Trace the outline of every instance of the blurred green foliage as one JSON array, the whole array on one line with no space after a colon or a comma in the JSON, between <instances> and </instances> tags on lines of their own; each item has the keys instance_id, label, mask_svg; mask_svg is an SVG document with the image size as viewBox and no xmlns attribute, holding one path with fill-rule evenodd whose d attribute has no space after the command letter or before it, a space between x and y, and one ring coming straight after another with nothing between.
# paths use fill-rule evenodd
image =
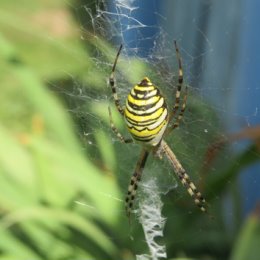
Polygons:
<instances>
[{"instance_id":1,"label":"blurred green foliage","mask_svg":"<svg viewBox=\"0 0 260 260\"><path fill-rule=\"evenodd\" d=\"M106 78L111 68L107 64L113 60L116 52L104 41L85 30L79 32L79 25L74 18L77 2L59 1L38 1L26 0L13 2L2 0L0 4L0 76L1 84L0 109L0 259L135 259L135 254L144 253L145 244L140 226L136 224L129 225L124 213L122 199L138 154L137 147L125 148L117 142L113 143L108 124L107 110L108 102L104 97L108 94L106 86ZM240 169L260 159L258 146L253 146L236 158L232 158L230 165L215 164L222 172L212 178L204 177L201 186L210 202L213 219L195 210L192 214L187 214L194 206L188 197L176 199L177 194L175 190L169 193L164 199L166 204L164 215L168 217L165 233L165 241L169 255L193 255L199 259L233 259L258 259L260 235L259 212L256 211L243 222L237 214L232 221L238 221L232 231L226 222L220 199L227 189L236 185L236 179ZM200 117L202 124L184 124L181 131L176 131L175 148L180 155L188 155L193 149L196 153L196 160L191 160L192 156L184 158L184 166L191 172L197 172L201 167L207 145L218 131L215 122L217 116L194 96L189 99L189 109L188 114L190 123ZM123 75L131 82L134 75L141 75L146 65L134 60L133 75ZM202 138L199 134L187 139L187 133L200 133L204 122L211 135ZM114 114L116 124L121 127L123 122ZM118 70L122 72L127 65L123 60ZM97 63L94 58L96 54L97 59L103 58L103 63ZM186 146L181 145L184 139L189 140ZM156 169L150 169L150 174L155 174ZM78 90L82 91L79 96L74 93ZM116 158L125 158L126 162ZM173 143L171 137L168 142Z\"/></svg>"}]
</instances>

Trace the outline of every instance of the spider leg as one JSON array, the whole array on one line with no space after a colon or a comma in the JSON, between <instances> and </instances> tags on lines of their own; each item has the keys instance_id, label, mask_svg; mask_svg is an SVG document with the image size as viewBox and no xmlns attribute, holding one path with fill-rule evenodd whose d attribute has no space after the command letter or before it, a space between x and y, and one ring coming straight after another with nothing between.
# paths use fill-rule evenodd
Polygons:
<instances>
[{"instance_id":1,"label":"spider leg","mask_svg":"<svg viewBox=\"0 0 260 260\"><path fill-rule=\"evenodd\" d=\"M177 43L175 40L174 43L176 54L177 57L179 70L178 71L178 79L177 88L175 96L175 104L171 115L170 116L170 120L174 117L179 108L180 100L181 91L183 84L183 74L182 63L180 53L178 48Z\"/></svg>"},{"instance_id":2,"label":"spider leg","mask_svg":"<svg viewBox=\"0 0 260 260\"><path fill-rule=\"evenodd\" d=\"M128 192L125 201L125 205L126 213L129 219L133 207L133 203L135 199L136 193L138 186L139 181L141 180L141 176L146 162L148 157L149 153L147 150L143 149L138 161L133 175L132 175L130 183L128 187Z\"/></svg>"},{"instance_id":3,"label":"spider leg","mask_svg":"<svg viewBox=\"0 0 260 260\"><path fill-rule=\"evenodd\" d=\"M185 188L186 188L191 197L193 197L195 204L199 207L201 211L206 212L206 202L202 195L197 189L193 182L190 179L190 178L170 148L164 140L162 140L160 149L161 149L168 159L173 167L175 172Z\"/></svg>"},{"instance_id":4,"label":"spider leg","mask_svg":"<svg viewBox=\"0 0 260 260\"><path fill-rule=\"evenodd\" d=\"M115 74L115 70L116 66L120 53L122 49L122 44L121 44L118 51L113 65L111 74L109 78L109 84L110 84L113 95L114 102L116 106L117 109L122 116L124 115L124 110L120 104L120 102L116 89L116 82L114 74Z\"/></svg>"},{"instance_id":5,"label":"spider leg","mask_svg":"<svg viewBox=\"0 0 260 260\"><path fill-rule=\"evenodd\" d=\"M110 126L112 130L116 135L121 142L124 143L132 143L133 141L133 139L128 139L124 138L122 134L119 131L114 124L112 117L112 113L110 107L108 107L110 122Z\"/></svg>"},{"instance_id":6,"label":"spider leg","mask_svg":"<svg viewBox=\"0 0 260 260\"><path fill-rule=\"evenodd\" d=\"M187 86L185 89L185 94L183 100L181 109L179 114L175 122L168 127L166 133L167 134L168 134L173 130L178 127L183 117L184 112L185 112L187 100L188 90Z\"/></svg>"}]
</instances>

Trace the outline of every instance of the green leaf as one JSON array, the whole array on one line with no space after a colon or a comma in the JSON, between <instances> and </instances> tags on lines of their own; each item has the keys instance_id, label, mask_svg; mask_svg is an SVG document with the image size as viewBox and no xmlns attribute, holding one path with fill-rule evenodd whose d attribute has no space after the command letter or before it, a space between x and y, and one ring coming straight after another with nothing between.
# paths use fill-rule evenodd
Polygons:
<instances>
[{"instance_id":1,"label":"green leaf","mask_svg":"<svg viewBox=\"0 0 260 260\"><path fill-rule=\"evenodd\" d=\"M231 254L231 256L230 260L243 260L247 259L254 260L258 260L260 255L260 227L259 214L254 214L253 212L246 220L238 236Z\"/></svg>"}]
</instances>

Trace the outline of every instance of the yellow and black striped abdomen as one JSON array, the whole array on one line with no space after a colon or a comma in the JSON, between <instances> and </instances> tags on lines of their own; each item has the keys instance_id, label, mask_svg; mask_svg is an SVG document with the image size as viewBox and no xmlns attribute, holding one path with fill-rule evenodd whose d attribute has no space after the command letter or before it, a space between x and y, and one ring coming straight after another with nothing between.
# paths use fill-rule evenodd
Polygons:
<instances>
[{"instance_id":1,"label":"yellow and black striped abdomen","mask_svg":"<svg viewBox=\"0 0 260 260\"><path fill-rule=\"evenodd\" d=\"M130 92L127 98L126 103L126 107L124 113L128 129L134 139L139 142L143 142L145 144L155 146L159 143L162 137L168 122L168 112L164 97L161 94L158 88L152 84L152 83L146 76L139 84L134 86Z\"/></svg>"}]
</instances>

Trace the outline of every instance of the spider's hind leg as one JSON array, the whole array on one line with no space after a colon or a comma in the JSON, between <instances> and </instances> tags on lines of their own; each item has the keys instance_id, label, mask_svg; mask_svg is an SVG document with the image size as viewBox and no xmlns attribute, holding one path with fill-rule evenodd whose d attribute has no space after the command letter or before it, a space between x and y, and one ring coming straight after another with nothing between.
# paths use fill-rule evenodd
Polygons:
<instances>
[{"instance_id":1,"label":"spider's hind leg","mask_svg":"<svg viewBox=\"0 0 260 260\"><path fill-rule=\"evenodd\" d=\"M186 85L185 94L183 98L181 109L174 123L170 124L168 128L166 130L166 135L170 133L173 130L178 127L183 117L186 107L188 93L188 89Z\"/></svg>"},{"instance_id":2,"label":"spider's hind leg","mask_svg":"<svg viewBox=\"0 0 260 260\"><path fill-rule=\"evenodd\" d=\"M124 116L124 110L122 106L120 104L120 100L117 93L116 88L116 81L115 76L114 76L117 63L119 57L122 49L122 44L121 44L118 51L113 65L111 74L109 78L109 82L113 95L114 102L117 109L122 116Z\"/></svg>"},{"instance_id":3,"label":"spider's hind leg","mask_svg":"<svg viewBox=\"0 0 260 260\"><path fill-rule=\"evenodd\" d=\"M133 139L129 139L128 137L128 139L123 136L116 127L113 121L112 117L112 113L110 107L108 107L109 115L110 122L110 126L112 130L120 141L123 143L132 143L133 141Z\"/></svg>"},{"instance_id":4,"label":"spider's hind leg","mask_svg":"<svg viewBox=\"0 0 260 260\"><path fill-rule=\"evenodd\" d=\"M180 102L181 91L183 84L183 72L181 56L179 50L178 46L176 41L174 41L174 43L176 54L177 59L178 63L178 79L177 88L175 96L175 104L172 113L170 115L170 120L174 117L179 108Z\"/></svg>"}]
</instances>

